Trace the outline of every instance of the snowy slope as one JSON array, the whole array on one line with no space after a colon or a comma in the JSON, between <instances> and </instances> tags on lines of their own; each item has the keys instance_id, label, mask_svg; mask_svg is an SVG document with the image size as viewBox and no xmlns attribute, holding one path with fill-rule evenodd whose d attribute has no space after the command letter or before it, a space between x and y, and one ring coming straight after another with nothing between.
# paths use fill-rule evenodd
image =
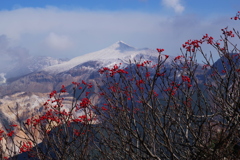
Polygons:
<instances>
[{"instance_id":1,"label":"snowy slope","mask_svg":"<svg viewBox=\"0 0 240 160\"><path fill-rule=\"evenodd\" d=\"M142 57L144 59L155 58L160 54L156 51L151 49L137 49L128 45L125 43L121 41L119 41L108 47L104 49L94 52L83 55L72 59L66 62L56 65L45 68L44 71L51 72L49 73L55 74L63 72L75 67L75 66L79 65L88 61L101 61L103 66L109 66L120 63L124 63L124 62L128 63L130 58L130 60L134 60L134 59L138 60Z\"/></svg>"}]
</instances>

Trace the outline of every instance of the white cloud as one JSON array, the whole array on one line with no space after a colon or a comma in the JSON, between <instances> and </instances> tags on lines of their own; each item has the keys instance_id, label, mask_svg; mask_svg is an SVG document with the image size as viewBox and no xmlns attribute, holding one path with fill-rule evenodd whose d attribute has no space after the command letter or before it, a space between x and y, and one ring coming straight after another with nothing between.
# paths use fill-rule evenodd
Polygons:
<instances>
[{"instance_id":1,"label":"white cloud","mask_svg":"<svg viewBox=\"0 0 240 160\"><path fill-rule=\"evenodd\" d=\"M185 9L183 5L180 4L180 0L162 0L163 5L167 7L173 8L176 13L182 13L184 10Z\"/></svg>"},{"instance_id":2,"label":"white cloud","mask_svg":"<svg viewBox=\"0 0 240 160\"><path fill-rule=\"evenodd\" d=\"M29 57L28 50L22 47L12 46L10 45L9 40L6 35L0 35L0 73L8 71L15 67L15 66L17 63L21 64L25 63L25 62Z\"/></svg>"},{"instance_id":3,"label":"white cloud","mask_svg":"<svg viewBox=\"0 0 240 160\"><path fill-rule=\"evenodd\" d=\"M0 11L0 35L6 35L8 42L10 46L21 46L29 51L30 54L51 56L64 58L65 57L72 58L87 53L99 50L112 44L119 40L122 40L131 45L137 47L148 47L153 49L158 48L165 48L166 54L175 55L181 54L179 49L183 43L189 39L197 39L201 38L203 34L209 33L210 35L218 38L221 32L220 29L229 26L229 28L234 24L238 24L234 21L230 21L228 16L225 20L222 16L216 19L204 17L200 17L193 15L180 14L173 17L155 13L150 13L127 11L92 11L80 9L76 10L64 10L51 7L46 8L21 8L16 10L6 11ZM4 46L6 42L2 40L2 45Z\"/></svg>"},{"instance_id":4,"label":"white cloud","mask_svg":"<svg viewBox=\"0 0 240 160\"><path fill-rule=\"evenodd\" d=\"M55 33L51 32L46 39L46 42L49 47L55 50L66 50L72 47L73 45L73 41L72 43L68 36L62 35L58 35Z\"/></svg>"}]
</instances>

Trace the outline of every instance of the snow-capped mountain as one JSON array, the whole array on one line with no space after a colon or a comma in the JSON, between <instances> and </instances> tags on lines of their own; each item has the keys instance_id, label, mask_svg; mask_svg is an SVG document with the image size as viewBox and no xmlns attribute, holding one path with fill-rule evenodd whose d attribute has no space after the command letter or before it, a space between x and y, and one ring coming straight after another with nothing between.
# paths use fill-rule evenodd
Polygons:
<instances>
[{"instance_id":1,"label":"snow-capped mountain","mask_svg":"<svg viewBox=\"0 0 240 160\"><path fill-rule=\"evenodd\" d=\"M7 94L12 94L18 92L39 92L43 93L50 92L53 90L57 90L63 85L70 85L72 81L77 81L86 80L94 82L99 80L100 76L98 70L104 67L112 67L113 65L121 63L121 67L124 68L129 65L129 60L133 61L136 60L137 62L146 60L150 60L156 63L159 53L155 50L150 49L146 48L142 49L138 49L128 45L121 41L119 41L108 47L99 51L94 52L83 55L64 62L56 60L49 58L41 59L37 59L31 63L25 66L31 73L27 75L17 78L8 80L7 84L0 86L0 96L3 96ZM173 59L174 58L169 56L165 63L165 66L170 65ZM163 59L166 59L165 55L161 55ZM5 81L4 76L1 81ZM43 68L40 72L39 68ZM57 63L54 65L52 64Z\"/></svg>"},{"instance_id":2,"label":"snow-capped mountain","mask_svg":"<svg viewBox=\"0 0 240 160\"><path fill-rule=\"evenodd\" d=\"M89 61L96 61L101 62L101 66L107 67L112 65L121 63L125 64L129 63L129 60L134 60L134 59L138 60L141 59L139 58L151 60L149 59L155 59L159 54L156 50L148 49L149 48L142 49L138 49L128 45L125 43L121 41L119 41L108 47L104 49L94 52L83 55L72 59L66 62L62 63L58 65L51 66L44 69L43 70L52 74L57 74L62 72L67 71L81 64L85 63Z\"/></svg>"}]
</instances>

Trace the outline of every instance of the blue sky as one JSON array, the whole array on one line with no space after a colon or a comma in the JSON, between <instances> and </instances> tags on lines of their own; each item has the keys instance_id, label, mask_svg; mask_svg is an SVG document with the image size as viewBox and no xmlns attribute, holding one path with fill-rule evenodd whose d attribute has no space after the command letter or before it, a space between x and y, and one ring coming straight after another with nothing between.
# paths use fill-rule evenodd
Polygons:
<instances>
[{"instance_id":1,"label":"blue sky","mask_svg":"<svg viewBox=\"0 0 240 160\"><path fill-rule=\"evenodd\" d=\"M46 8L46 6L53 6L65 10L82 9L86 9L94 11L100 10L115 11L127 11L125 10L138 11L152 13L160 13L164 14L164 11L169 13L171 12L170 9L174 9L173 5L178 4L185 8L183 11L185 13L207 15L216 13L221 14L232 13L233 10L238 10L240 2L235 0L210 0L212 1L206 0L166 0L170 5L172 2L172 7L167 7L167 5L164 5L164 0L88 0L47 0L1 0L0 5L0 10L14 10L20 8L30 7L35 8ZM169 10L168 12L165 8L166 6Z\"/></svg>"},{"instance_id":2,"label":"blue sky","mask_svg":"<svg viewBox=\"0 0 240 160\"><path fill-rule=\"evenodd\" d=\"M2 60L7 61L17 60L32 55L40 55L64 58L72 58L84 54L102 49L120 40L128 44L137 48L165 48L165 54L174 55L179 55L181 44L190 39L199 39L206 33L215 37L219 38L221 32L220 29L229 26L229 28L238 28L239 22L229 20L240 8L240 1L234 0L137 0L0 0L0 55ZM206 52L210 51L210 48L206 48ZM10 49L15 51L13 55L13 51L9 52Z\"/></svg>"}]
</instances>

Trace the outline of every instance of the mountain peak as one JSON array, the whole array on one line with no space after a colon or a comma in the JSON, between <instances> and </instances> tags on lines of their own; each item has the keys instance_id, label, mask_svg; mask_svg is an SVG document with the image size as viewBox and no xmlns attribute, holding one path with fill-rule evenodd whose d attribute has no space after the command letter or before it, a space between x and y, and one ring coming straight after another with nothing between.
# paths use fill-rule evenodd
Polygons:
<instances>
[{"instance_id":1,"label":"mountain peak","mask_svg":"<svg viewBox=\"0 0 240 160\"><path fill-rule=\"evenodd\" d=\"M127 44L122 41L119 41L115 43L109 47L108 46L109 49L118 50L121 52L134 50L137 49Z\"/></svg>"}]
</instances>

